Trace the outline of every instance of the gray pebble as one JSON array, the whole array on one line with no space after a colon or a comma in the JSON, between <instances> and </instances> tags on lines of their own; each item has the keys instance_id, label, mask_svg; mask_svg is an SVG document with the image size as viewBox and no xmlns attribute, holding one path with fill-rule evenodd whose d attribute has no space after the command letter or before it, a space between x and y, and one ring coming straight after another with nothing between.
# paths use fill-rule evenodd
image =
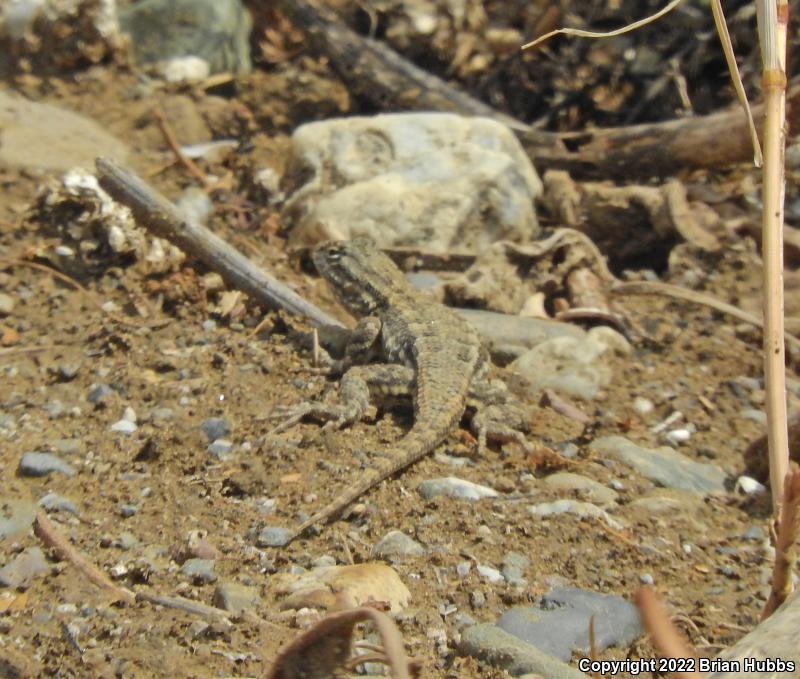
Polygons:
<instances>
[{"instance_id":1,"label":"gray pebble","mask_svg":"<svg viewBox=\"0 0 800 679\"><path fill-rule=\"evenodd\" d=\"M125 531L120 534L118 538L114 543L119 548L126 551L134 548L139 545L139 540L135 535L127 531Z\"/></svg>"},{"instance_id":2,"label":"gray pebble","mask_svg":"<svg viewBox=\"0 0 800 679\"><path fill-rule=\"evenodd\" d=\"M32 525L35 518L36 509L34 504L31 501L14 498L0 497L0 540L28 531Z\"/></svg>"},{"instance_id":3,"label":"gray pebble","mask_svg":"<svg viewBox=\"0 0 800 679\"><path fill-rule=\"evenodd\" d=\"M23 455L19 464L18 473L23 476L28 476L35 477L46 476L53 472L60 472L69 477L75 476L76 472L70 464L53 454L37 452L26 452Z\"/></svg>"},{"instance_id":4,"label":"gray pebble","mask_svg":"<svg viewBox=\"0 0 800 679\"><path fill-rule=\"evenodd\" d=\"M31 547L18 555L0 570L0 586L10 587L15 588L28 583L34 577L49 570L43 551L38 547Z\"/></svg>"},{"instance_id":5,"label":"gray pebble","mask_svg":"<svg viewBox=\"0 0 800 679\"><path fill-rule=\"evenodd\" d=\"M80 512L74 502L51 491L38 500L38 505L48 511L67 512L77 516Z\"/></svg>"},{"instance_id":6,"label":"gray pebble","mask_svg":"<svg viewBox=\"0 0 800 679\"><path fill-rule=\"evenodd\" d=\"M213 597L213 605L223 610L237 614L257 607L260 603L260 599L257 588L231 582L223 582L217 585Z\"/></svg>"},{"instance_id":7,"label":"gray pebble","mask_svg":"<svg viewBox=\"0 0 800 679\"><path fill-rule=\"evenodd\" d=\"M110 426L110 430L114 432L119 433L126 435L129 435L137 431L138 427L136 422L126 419L121 419L114 423Z\"/></svg>"},{"instance_id":8,"label":"gray pebble","mask_svg":"<svg viewBox=\"0 0 800 679\"><path fill-rule=\"evenodd\" d=\"M260 547L281 547L287 544L293 535L293 531L284 527L274 526L268 526L261 530L256 539L256 544Z\"/></svg>"},{"instance_id":9,"label":"gray pebble","mask_svg":"<svg viewBox=\"0 0 800 679\"><path fill-rule=\"evenodd\" d=\"M492 488L455 477L440 478L424 480L419 486L418 490L422 497L427 500L440 495L444 495L452 498L473 501L488 497L498 497L499 493Z\"/></svg>"},{"instance_id":10,"label":"gray pebble","mask_svg":"<svg viewBox=\"0 0 800 679\"><path fill-rule=\"evenodd\" d=\"M220 418L208 418L200 425L210 444L219 439L223 439L231 433L231 427L227 420Z\"/></svg>"},{"instance_id":11,"label":"gray pebble","mask_svg":"<svg viewBox=\"0 0 800 679\"><path fill-rule=\"evenodd\" d=\"M217 326L216 322L212 319L205 319L202 324L202 329L206 332L211 332L215 330Z\"/></svg>"},{"instance_id":12,"label":"gray pebble","mask_svg":"<svg viewBox=\"0 0 800 679\"><path fill-rule=\"evenodd\" d=\"M82 455L84 451L83 442L78 439L57 439L50 443L58 454L70 456Z\"/></svg>"},{"instance_id":13,"label":"gray pebble","mask_svg":"<svg viewBox=\"0 0 800 679\"><path fill-rule=\"evenodd\" d=\"M228 440L220 438L213 441L207 448L207 452L215 458L222 459L228 456L232 451L233 447L233 443Z\"/></svg>"},{"instance_id":14,"label":"gray pebble","mask_svg":"<svg viewBox=\"0 0 800 679\"><path fill-rule=\"evenodd\" d=\"M461 630L472 625L476 624L476 620L472 616L465 612L459 611L454 616L452 620L452 624L457 630Z\"/></svg>"},{"instance_id":15,"label":"gray pebble","mask_svg":"<svg viewBox=\"0 0 800 679\"><path fill-rule=\"evenodd\" d=\"M486 599L484 594L481 591L475 590L470 593L470 603L473 609L479 609L484 607L486 603Z\"/></svg>"},{"instance_id":16,"label":"gray pebble","mask_svg":"<svg viewBox=\"0 0 800 679\"><path fill-rule=\"evenodd\" d=\"M498 583L503 581L504 579L500 571L493 567L485 565L478 565L476 569L480 576L490 583Z\"/></svg>"},{"instance_id":17,"label":"gray pebble","mask_svg":"<svg viewBox=\"0 0 800 679\"><path fill-rule=\"evenodd\" d=\"M472 561L464 561L457 564L456 568L456 572L459 577L463 579L469 574L472 566Z\"/></svg>"},{"instance_id":18,"label":"gray pebble","mask_svg":"<svg viewBox=\"0 0 800 679\"><path fill-rule=\"evenodd\" d=\"M742 534L742 539L749 540L759 541L765 538L765 533L761 526L756 525L752 525L745 530Z\"/></svg>"},{"instance_id":19,"label":"gray pebble","mask_svg":"<svg viewBox=\"0 0 800 679\"><path fill-rule=\"evenodd\" d=\"M644 573L639 576L640 582L645 585L654 585L654 577L649 573Z\"/></svg>"},{"instance_id":20,"label":"gray pebble","mask_svg":"<svg viewBox=\"0 0 800 679\"><path fill-rule=\"evenodd\" d=\"M42 406L42 408L48 415L52 419L57 419L64 415L66 409L63 403L57 399L53 399Z\"/></svg>"},{"instance_id":21,"label":"gray pebble","mask_svg":"<svg viewBox=\"0 0 800 679\"><path fill-rule=\"evenodd\" d=\"M5 293L0 292L0 316L6 316L12 313L14 309L15 305L15 300L12 296Z\"/></svg>"},{"instance_id":22,"label":"gray pebble","mask_svg":"<svg viewBox=\"0 0 800 679\"><path fill-rule=\"evenodd\" d=\"M168 421L174 419L174 412L171 408L167 407L157 407L152 410L150 414L151 420L155 422L162 421Z\"/></svg>"},{"instance_id":23,"label":"gray pebble","mask_svg":"<svg viewBox=\"0 0 800 679\"><path fill-rule=\"evenodd\" d=\"M120 515L124 518L129 518L135 515L139 511L139 507L134 504L122 504L119 509Z\"/></svg>"},{"instance_id":24,"label":"gray pebble","mask_svg":"<svg viewBox=\"0 0 800 679\"><path fill-rule=\"evenodd\" d=\"M81 362L74 362L70 363L66 363L58 365L58 372L59 376L62 381L71 381L76 377L81 367Z\"/></svg>"},{"instance_id":25,"label":"gray pebble","mask_svg":"<svg viewBox=\"0 0 800 679\"><path fill-rule=\"evenodd\" d=\"M181 568L181 573L185 576L192 580L192 582L199 585L211 583L217 581L217 576L214 571L214 561L209 559L202 559L194 558L186 561Z\"/></svg>"},{"instance_id":26,"label":"gray pebble","mask_svg":"<svg viewBox=\"0 0 800 679\"><path fill-rule=\"evenodd\" d=\"M400 558L422 556L426 553L423 546L412 538L400 531L394 530L388 533L377 542L372 549L371 554L373 558L382 558L391 560Z\"/></svg>"},{"instance_id":27,"label":"gray pebble","mask_svg":"<svg viewBox=\"0 0 800 679\"><path fill-rule=\"evenodd\" d=\"M87 395L87 401L96 405L101 403L109 399L114 394L114 390L109 385L104 383L100 383L92 386Z\"/></svg>"}]
</instances>

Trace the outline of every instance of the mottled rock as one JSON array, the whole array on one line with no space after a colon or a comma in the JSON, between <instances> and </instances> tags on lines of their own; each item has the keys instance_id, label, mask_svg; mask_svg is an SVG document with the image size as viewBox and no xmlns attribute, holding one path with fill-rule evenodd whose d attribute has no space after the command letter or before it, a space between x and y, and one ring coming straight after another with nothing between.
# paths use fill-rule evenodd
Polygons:
<instances>
[{"instance_id":1,"label":"mottled rock","mask_svg":"<svg viewBox=\"0 0 800 679\"><path fill-rule=\"evenodd\" d=\"M539 517L547 517L555 515L567 513L572 514L578 517L591 517L600 519L607 523L610 527L617 529L622 529L622 524L618 520L613 518L603 509L591 503L565 499L547 503L542 503L528 507L528 510L531 515Z\"/></svg>"},{"instance_id":2,"label":"mottled rock","mask_svg":"<svg viewBox=\"0 0 800 679\"><path fill-rule=\"evenodd\" d=\"M18 587L28 584L36 575L48 572L49 568L46 561L43 551L38 547L31 547L18 555L7 564L0 571L0 586L9 587Z\"/></svg>"},{"instance_id":3,"label":"mottled rock","mask_svg":"<svg viewBox=\"0 0 800 679\"><path fill-rule=\"evenodd\" d=\"M226 611L238 614L244 611L253 609L259 605L261 601L257 588L231 582L221 582L216 588L213 597L213 605Z\"/></svg>"},{"instance_id":4,"label":"mottled rock","mask_svg":"<svg viewBox=\"0 0 800 679\"><path fill-rule=\"evenodd\" d=\"M542 190L542 183L514 134L505 126L488 118L464 117L448 113L399 113L364 117L352 117L304 124L292 136L292 171L310 178L286 202L284 217L293 224L292 241L313 242L322 237L344 239L367 236L383 246L410 244L438 252L460 251L479 252L497 240L528 241L540 231L532 203Z\"/></svg>"},{"instance_id":5,"label":"mottled rock","mask_svg":"<svg viewBox=\"0 0 800 679\"><path fill-rule=\"evenodd\" d=\"M206 436L210 444L219 439L223 439L231 433L231 427L226 419L214 417L216 418L209 418L202 422L201 429Z\"/></svg>"},{"instance_id":6,"label":"mottled rock","mask_svg":"<svg viewBox=\"0 0 800 679\"><path fill-rule=\"evenodd\" d=\"M408 557L424 556L425 552L425 548L415 540L401 531L393 530L386 534L376 543L372 549L371 554L373 558L382 558L392 560Z\"/></svg>"},{"instance_id":7,"label":"mottled rock","mask_svg":"<svg viewBox=\"0 0 800 679\"><path fill-rule=\"evenodd\" d=\"M260 547L280 547L285 546L294 535L293 531L284 527L276 526L267 526L261 530L256 539L256 544Z\"/></svg>"},{"instance_id":8,"label":"mottled rock","mask_svg":"<svg viewBox=\"0 0 800 679\"><path fill-rule=\"evenodd\" d=\"M194 558L186 561L181 568L181 573L185 576L192 580L194 584L202 585L211 583L217 581L217 576L214 570L214 560Z\"/></svg>"},{"instance_id":9,"label":"mottled rock","mask_svg":"<svg viewBox=\"0 0 800 679\"><path fill-rule=\"evenodd\" d=\"M0 498L0 540L18 535L28 531L32 525L35 518L36 508L32 501L13 498Z\"/></svg>"},{"instance_id":10,"label":"mottled rock","mask_svg":"<svg viewBox=\"0 0 800 679\"><path fill-rule=\"evenodd\" d=\"M618 496L616 492L610 488L594 480L576 473L566 472L559 472L546 477L543 482L547 487L555 490L570 491L577 492L580 496L592 501L607 504L615 502Z\"/></svg>"},{"instance_id":11,"label":"mottled rock","mask_svg":"<svg viewBox=\"0 0 800 679\"><path fill-rule=\"evenodd\" d=\"M77 516L80 512L74 502L51 491L39 499L38 505L48 511L67 512Z\"/></svg>"}]
</instances>

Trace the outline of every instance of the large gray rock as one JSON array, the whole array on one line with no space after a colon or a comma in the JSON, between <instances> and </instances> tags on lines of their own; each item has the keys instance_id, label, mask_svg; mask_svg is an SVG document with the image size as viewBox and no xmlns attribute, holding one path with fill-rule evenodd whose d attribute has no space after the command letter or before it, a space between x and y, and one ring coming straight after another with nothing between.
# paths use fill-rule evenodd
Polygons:
<instances>
[{"instance_id":1,"label":"large gray rock","mask_svg":"<svg viewBox=\"0 0 800 679\"><path fill-rule=\"evenodd\" d=\"M585 655L589 652L589 621L594 615L595 646L599 652L611 646L625 647L643 633L638 611L634 605L619 596L609 595L573 588L560 588L541 596L540 605L513 608L504 613L497 622L497 626L548 654L565 661L571 659L574 649Z\"/></svg>"},{"instance_id":2,"label":"large gray rock","mask_svg":"<svg viewBox=\"0 0 800 679\"><path fill-rule=\"evenodd\" d=\"M134 53L138 63L143 64L162 62L181 57L198 57L207 63L211 73L228 71L236 73L245 73L251 70L249 38L252 25L251 17L239 0L142 0L122 10L119 17L122 30L131 35Z\"/></svg>"},{"instance_id":3,"label":"large gray rock","mask_svg":"<svg viewBox=\"0 0 800 679\"><path fill-rule=\"evenodd\" d=\"M596 454L613 457L634 468L651 481L663 487L706 493L725 491L724 483L726 476L722 469L712 464L696 462L667 446L652 449L641 447L621 436L609 436L595 440L590 447Z\"/></svg>"},{"instance_id":4,"label":"large gray rock","mask_svg":"<svg viewBox=\"0 0 800 679\"><path fill-rule=\"evenodd\" d=\"M306 124L297 129L292 137L293 175L310 177L287 201L285 215L293 224L293 242L314 242L322 238L348 239L367 235L382 246L412 244L440 252L456 250L478 252L497 240L529 241L540 232L532 201L542 192L542 183L514 134L502 124L486 118L469 118L447 113L404 113L362 117L354 117Z\"/></svg>"},{"instance_id":5,"label":"large gray rock","mask_svg":"<svg viewBox=\"0 0 800 679\"><path fill-rule=\"evenodd\" d=\"M128 147L101 127L97 122L71 111L48 104L33 102L0 89L0 167L13 168L23 168L41 171L64 171L75 166L93 167L95 157L103 155L124 163L129 155Z\"/></svg>"},{"instance_id":6,"label":"large gray rock","mask_svg":"<svg viewBox=\"0 0 800 679\"><path fill-rule=\"evenodd\" d=\"M520 676L529 673L534 673L550 679L587 679L586 675L566 664L494 625L486 623L464 629L458 650L463 654L472 656L505 670L513 676Z\"/></svg>"}]
</instances>

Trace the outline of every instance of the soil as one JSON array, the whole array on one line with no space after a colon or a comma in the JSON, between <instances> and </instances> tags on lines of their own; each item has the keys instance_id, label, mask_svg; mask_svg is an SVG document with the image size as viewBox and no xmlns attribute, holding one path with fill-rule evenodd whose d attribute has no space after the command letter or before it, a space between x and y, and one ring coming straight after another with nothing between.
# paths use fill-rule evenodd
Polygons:
<instances>
[{"instance_id":1,"label":"soil","mask_svg":"<svg viewBox=\"0 0 800 679\"><path fill-rule=\"evenodd\" d=\"M442 608L450 603L481 621L493 621L507 606L524 603L547 589L554 575L577 587L630 596L648 576L698 651L711 656L755 626L766 597L765 575L771 562L762 542L741 539L746 528L768 524L769 497L736 492L702 497L665 516L632 510L629 503L654 489L651 483L619 463L599 458L587 449L591 439L620 433L643 445L663 444L650 427L679 409L698 430L681 450L694 459L718 463L733 481L743 472L743 452L763 427L740 414L744 408L760 408L764 392L731 388L732 381L761 376L760 334L706 308L667 298L628 296L618 302L633 325L646 331L628 358L609 357L615 379L594 404L577 403L591 418L591 428L530 401L531 441L554 449L572 440L580 452L564 469L623 487L613 514L626 524L622 531L568 515L533 520L526 510L531 501L421 499L415 489L421 480L453 473L438 455L428 457L367 494L354 514L282 549L256 547L254 536L264 525L294 525L298 512L312 512L358 476L364 463L357 450L388 448L410 425L408 412L390 412L323 440L315 423L301 424L280 435L271 435L273 408L319 396L326 378L310 371L311 355L294 340L299 322L246 302L233 318L219 314L219 295L203 293L203 268L190 260L175 273L155 275L136 262L111 260L78 276L81 288L14 260L28 259L49 235L24 214L47 179L29 171L0 170L0 289L16 299L15 311L0 320L2 384L0 411L16 418L16 429L4 431L0 453L3 498L38 498L50 490L78 503L81 516L53 515L56 525L89 560L108 573L120 562L129 565L119 584L211 603L214 584L194 585L179 572L180 555L192 531L201 530L221 554L214 565L219 580L252 582L262 597L255 613L275 624L266 634L245 621L195 637L197 617L144 603L117 605L67 563L52 558L50 572L16 593L20 610L0 614L0 655L23 676L223 677L264 675L281 646L298 634L296 617L282 610L269 578L328 554L339 563L370 561L371 546L389 530L401 530L426 546L429 554L393 564L413 598L399 625L410 653L421 661L424 677L502 677L506 674L455 652L456 629ZM211 228L313 301L343 318L323 284L287 257L278 211L260 201L251 179L254 170L269 165L281 172L286 164L289 130L303 120L346 112L351 104L343 87L319 61L302 57L279 69L261 69L214 94L185 88L146 88L130 70L110 63L43 80L33 75L2 83L36 100L71 108L94 118L134 149L130 165L171 198L194 181L178 164L157 172L170 157L151 108L182 98L220 138L249 126L247 150L216 165L201 163L205 172L231 177L231 190L219 203ZM477 459L470 437L459 432L448 439L443 451L471 457L455 474L512 495L536 493L536 503L561 497L537 481L553 471L511 444ZM758 294L758 271L746 246L716 257L705 290L733 304ZM512 550L530 557L527 590L455 575L455 565L467 559L496 566ZM33 479L16 475L22 453L60 449L80 473ZM227 419L239 450L226 462L210 457L200 423L213 416ZM0 563L40 541L31 534L0 544ZM137 411L138 429L130 437L110 431L127 406ZM608 650L604 657L652 657L654 652L643 639L630 648ZM161 570L137 566L143 554L157 545L166 549ZM93 384L110 383L115 393L98 407L86 400ZM654 401L655 411L642 417L631 406L639 395ZM443 629L451 643L440 655L433 632ZM127 551L118 544L121 533L132 533L138 543ZM151 417L158 408L171 408L175 417L166 421ZM277 500L273 515L260 510L263 497ZM53 418L44 407L58 400L64 413ZM98 307L109 300L122 310L110 316ZM74 643L65 623L81 619ZM474 591L486 595L482 608L471 607ZM123 506L132 504L139 510L123 519ZM58 368L79 365L74 377ZM237 101L254 114L248 121Z\"/></svg>"}]
</instances>

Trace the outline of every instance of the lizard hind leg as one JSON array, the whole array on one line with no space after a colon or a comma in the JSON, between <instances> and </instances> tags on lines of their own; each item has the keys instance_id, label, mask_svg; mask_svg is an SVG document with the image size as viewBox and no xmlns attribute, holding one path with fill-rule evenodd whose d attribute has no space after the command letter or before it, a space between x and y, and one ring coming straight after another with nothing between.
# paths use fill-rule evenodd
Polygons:
<instances>
[{"instance_id":1,"label":"lizard hind leg","mask_svg":"<svg viewBox=\"0 0 800 679\"><path fill-rule=\"evenodd\" d=\"M276 417L287 418L275 428L272 433L282 432L304 419L312 419L326 422L325 429L339 429L353 424L367 417L372 402L389 397L406 396L413 392L414 384L414 370L405 366L392 364L377 364L362 366L353 366L342 376L335 403L307 402L276 411Z\"/></svg>"}]
</instances>

